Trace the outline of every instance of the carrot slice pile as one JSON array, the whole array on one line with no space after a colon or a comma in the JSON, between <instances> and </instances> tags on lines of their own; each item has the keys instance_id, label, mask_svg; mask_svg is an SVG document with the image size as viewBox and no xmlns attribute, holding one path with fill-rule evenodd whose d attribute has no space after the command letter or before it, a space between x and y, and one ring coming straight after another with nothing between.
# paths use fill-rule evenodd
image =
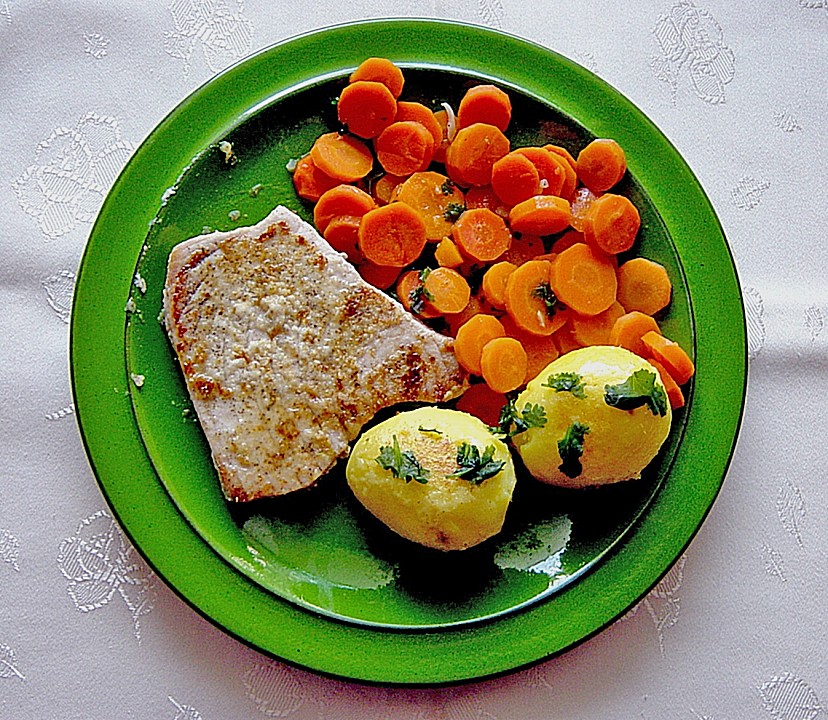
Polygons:
<instances>
[{"instance_id":1,"label":"carrot slice pile","mask_svg":"<svg viewBox=\"0 0 828 720\"><path fill-rule=\"evenodd\" d=\"M659 325L652 316L633 310L616 319L614 323L608 340L609 344L623 347L640 356L645 356L646 350L642 340L643 336L650 332L660 333Z\"/></svg>"}]
</instances>

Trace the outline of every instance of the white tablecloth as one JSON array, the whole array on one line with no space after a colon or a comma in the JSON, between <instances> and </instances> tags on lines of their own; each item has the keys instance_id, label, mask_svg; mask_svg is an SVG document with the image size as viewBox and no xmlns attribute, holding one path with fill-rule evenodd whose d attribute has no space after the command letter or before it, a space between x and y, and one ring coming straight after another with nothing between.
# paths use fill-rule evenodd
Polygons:
<instances>
[{"instance_id":1,"label":"white tablecloth","mask_svg":"<svg viewBox=\"0 0 828 720\"><path fill-rule=\"evenodd\" d=\"M116 718L187 720L230 718L448 718L452 720L673 718L809 720L828 717L828 623L826 612L828 509L825 390L828 376L828 289L826 108L828 104L828 0L781 0L757 3L696 0L529 2L525 0L354 0L350 2L235 0L147 0L143 2L0 0L0 139L0 200L4 211L0 242L0 467L0 716L17 720ZM680 150L712 198L737 260L748 318L751 377L741 438L721 495L685 555L643 602L618 623L568 653L505 677L453 688L413 689L370 687L319 676L272 660L228 637L189 608L150 571L121 535L90 471L75 422L67 364L68 321L75 274L93 220L107 189L130 154L171 108L213 74L252 51L301 32L348 20L400 15L447 18L491 26L533 40L576 60L613 84L646 112ZM92 588L81 582L71 549L100 533L118 548L120 575Z\"/></svg>"}]
</instances>

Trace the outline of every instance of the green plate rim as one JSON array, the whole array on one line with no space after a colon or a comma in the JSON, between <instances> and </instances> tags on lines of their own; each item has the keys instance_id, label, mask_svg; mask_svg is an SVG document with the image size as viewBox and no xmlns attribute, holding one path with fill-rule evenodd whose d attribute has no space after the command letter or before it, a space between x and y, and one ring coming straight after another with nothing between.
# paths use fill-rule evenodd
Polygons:
<instances>
[{"instance_id":1,"label":"green plate rim","mask_svg":"<svg viewBox=\"0 0 828 720\"><path fill-rule=\"evenodd\" d=\"M374 20L338 25L295 36L264 49L225 70L188 96L146 137L115 182L92 229L77 275L70 330L70 363L73 400L83 443L100 488L121 527L155 572L189 605L228 634L271 656L320 673L370 683L413 685L449 684L502 674L567 650L602 630L649 592L685 550L706 517L720 489L733 454L744 408L747 373L746 323L737 272L721 225L700 183L672 144L638 108L603 80L552 50L501 31L457 22L407 18ZM294 84L356 64L370 53L401 62L434 63L506 80L552 102L597 135L613 135L627 150L630 168L658 208L676 246L685 273L695 315L697 372L684 436L669 477L631 536L596 569L547 601L489 623L444 631L404 633L355 626L324 618L279 599L246 578L213 552L181 516L155 473L133 418L123 344L126 311L136 253L111 251L120 238L128 236L138 252L166 189L174 185L185 164L221 136L252 108ZM279 75L263 82L258 72L277 63Z\"/></svg>"}]
</instances>

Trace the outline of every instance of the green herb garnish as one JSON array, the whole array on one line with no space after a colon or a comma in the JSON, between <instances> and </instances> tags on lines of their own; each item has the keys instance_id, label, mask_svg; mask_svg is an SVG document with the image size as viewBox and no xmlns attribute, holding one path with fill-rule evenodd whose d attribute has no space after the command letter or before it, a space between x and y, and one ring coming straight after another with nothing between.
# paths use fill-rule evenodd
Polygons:
<instances>
[{"instance_id":1,"label":"green herb garnish","mask_svg":"<svg viewBox=\"0 0 828 720\"><path fill-rule=\"evenodd\" d=\"M664 416L667 412L667 397L662 387L656 384L656 377L655 373L642 368L634 372L625 382L615 385L606 385L604 398L607 405L624 410L632 410L638 407L647 406L654 415Z\"/></svg>"},{"instance_id":2,"label":"green herb garnish","mask_svg":"<svg viewBox=\"0 0 828 720\"><path fill-rule=\"evenodd\" d=\"M532 292L532 296L541 299L544 304L546 314L549 319L553 318L557 312L565 309L556 296L548 282L544 282L537 286Z\"/></svg>"},{"instance_id":3,"label":"green herb garnish","mask_svg":"<svg viewBox=\"0 0 828 720\"><path fill-rule=\"evenodd\" d=\"M581 459L584 449L584 436L589 433L589 427L576 421L567 430L563 438L558 441L557 446L562 462L559 466L559 470L569 477L574 479L580 475L582 471Z\"/></svg>"},{"instance_id":4,"label":"green herb garnish","mask_svg":"<svg viewBox=\"0 0 828 720\"><path fill-rule=\"evenodd\" d=\"M380 446L380 454L375 460L383 469L390 470L395 477L402 479L407 483L413 480L424 485L428 482L429 471L421 466L412 451L408 450L402 451L399 445L397 436L393 434L393 446Z\"/></svg>"},{"instance_id":5,"label":"green herb garnish","mask_svg":"<svg viewBox=\"0 0 828 720\"><path fill-rule=\"evenodd\" d=\"M435 428L427 428L423 426L418 426L418 430L423 433L430 433L439 435L443 435L443 432Z\"/></svg>"},{"instance_id":6,"label":"green herb garnish","mask_svg":"<svg viewBox=\"0 0 828 720\"><path fill-rule=\"evenodd\" d=\"M450 222L456 222L465 210L466 210L465 205L453 202L447 204L446 209L443 214L443 217Z\"/></svg>"},{"instance_id":7,"label":"green herb garnish","mask_svg":"<svg viewBox=\"0 0 828 720\"><path fill-rule=\"evenodd\" d=\"M456 186L454 182L450 179L446 179L440 187L440 190L444 196L449 196L453 194Z\"/></svg>"},{"instance_id":8,"label":"green herb garnish","mask_svg":"<svg viewBox=\"0 0 828 720\"><path fill-rule=\"evenodd\" d=\"M464 442L458 446L457 455L457 462L459 470L447 476L461 478L475 485L479 485L487 479L499 473L505 465L505 461L493 460L495 449L493 445L486 446L481 457L478 447L468 442Z\"/></svg>"},{"instance_id":9,"label":"green herb garnish","mask_svg":"<svg viewBox=\"0 0 828 720\"><path fill-rule=\"evenodd\" d=\"M574 396L580 399L585 398L584 381L583 377L573 372L563 372L548 376L546 382L541 386L551 388L559 392L569 392Z\"/></svg>"},{"instance_id":10,"label":"green herb garnish","mask_svg":"<svg viewBox=\"0 0 828 720\"><path fill-rule=\"evenodd\" d=\"M512 437L531 428L541 428L548 422L543 405L527 403L522 411L518 411L514 399L510 399L502 409L498 422L498 426L491 429L496 433Z\"/></svg>"},{"instance_id":11,"label":"green herb garnish","mask_svg":"<svg viewBox=\"0 0 828 720\"><path fill-rule=\"evenodd\" d=\"M411 311L416 314L420 314L424 307L424 302L434 300L433 294L426 289L424 285L425 280L431 272L430 268L425 268L420 271L419 278L420 282L409 294L409 303Z\"/></svg>"}]
</instances>

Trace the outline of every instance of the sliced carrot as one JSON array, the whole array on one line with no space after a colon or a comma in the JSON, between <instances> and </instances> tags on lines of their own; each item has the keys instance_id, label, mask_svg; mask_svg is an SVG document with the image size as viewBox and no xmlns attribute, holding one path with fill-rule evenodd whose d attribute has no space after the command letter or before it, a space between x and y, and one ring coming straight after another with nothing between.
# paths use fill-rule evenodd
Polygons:
<instances>
[{"instance_id":1,"label":"sliced carrot","mask_svg":"<svg viewBox=\"0 0 828 720\"><path fill-rule=\"evenodd\" d=\"M557 254L577 243L581 243L585 242L583 234L574 230L569 230L559 237L551 246L550 252Z\"/></svg>"},{"instance_id":2,"label":"sliced carrot","mask_svg":"<svg viewBox=\"0 0 828 720\"><path fill-rule=\"evenodd\" d=\"M575 193L578 183L577 174L575 168L568 163L565 157L557 153L548 150L547 148L553 146L546 146L545 148L560 166L563 172L564 176L558 195L568 200L572 199Z\"/></svg>"},{"instance_id":3,"label":"sliced carrot","mask_svg":"<svg viewBox=\"0 0 828 720\"><path fill-rule=\"evenodd\" d=\"M448 134L448 112L444 109L433 111L433 116L439 127L441 132L440 140L436 143L433 161L441 163L445 162L446 151L449 145Z\"/></svg>"},{"instance_id":4,"label":"sliced carrot","mask_svg":"<svg viewBox=\"0 0 828 720\"><path fill-rule=\"evenodd\" d=\"M573 350L583 347L575 338L572 331L571 323L567 323L553 335L561 355L563 355Z\"/></svg>"},{"instance_id":5,"label":"sliced carrot","mask_svg":"<svg viewBox=\"0 0 828 720\"><path fill-rule=\"evenodd\" d=\"M457 410L470 414L480 419L489 426L494 427L498 425L502 410L507 402L506 394L494 392L485 382L479 382L471 385L460 398L455 406Z\"/></svg>"},{"instance_id":6,"label":"sliced carrot","mask_svg":"<svg viewBox=\"0 0 828 720\"><path fill-rule=\"evenodd\" d=\"M469 187L465 194L466 209L487 208L507 220L510 207L505 204L496 194L491 185Z\"/></svg>"},{"instance_id":7,"label":"sliced carrot","mask_svg":"<svg viewBox=\"0 0 828 720\"><path fill-rule=\"evenodd\" d=\"M462 253L471 258L483 262L488 262L498 259L510 246L512 239L511 234L503 219L490 210L483 208L471 210L466 210L454 224L451 231L452 236Z\"/></svg>"},{"instance_id":8,"label":"sliced carrot","mask_svg":"<svg viewBox=\"0 0 828 720\"><path fill-rule=\"evenodd\" d=\"M335 216L356 216L360 217L376 206L372 197L363 190L355 186L342 184L335 187L322 194L314 208L314 223L320 233L324 234L329 223Z\"/></svg>"},{"instance_id":9,"label":"sliced carrot","mask_svg":"<svg viewBox=\"0 0 828 720\"><path fill-rule=\"evenodd\" d=\"M679 385L683 385L695 374L695 367L690 357L680 345L658 333L652 331L643 335L642 340L646 355L654 359L661 364Z\"/></svg>"},{"instance_id":10,"label":"sliced carrot","mask_svg":"<svg viewBox=\"0 0 828 720\"><path fill-rule=\"evenodd\" d=\"M542 147L548 151L564 159L573 171L577 172L577 161L568 150L561 146L553 144L547 144Z\"/></svg>"},{"instance_id":11,"label":"sliced carrot","mask_svg":"<svg viewBox=\"0 0 828 720\"><path fill-rule=\"evenodd\" d=\"M678 384L662 364L650 357L648 361L658 372L665 389L672 410L675 410L685 405L685 398L683 392Z\"/></svg>"},{"instance_id":12,"label":"sliced carrot","mask_svg":"<svg viewBox=\"0 0 828 720\"><path fill-rule=\"evenodd\" d=\"M328 176L344 182L353 182L361 179L369 173L373 166L373 155L365 143L352 136L332 132L320 135L316 140L310 150L310 156L317 168Z\"/></svg>"},{"instance_id":13,"label":"sliced carrot","mask_svg":"<svg viewBox=\"0 0 828 720\"><path fill-rule=\"evenodd\" d=\"M529 260L516 268L508 277L505 292L505 307L509 315L523 331L536 335L551 335L565 322L565 316L560 312L563 308L551 288L550 280L553 264L543 260Z\"/></svg>"},{"instance_id":14,"label":"sliced carrot","mask_svg":"<svg viewBox=\"0 0 828 720\"><path fill-rule=\"evenodd\" d=\"M640 216L638 211L629 199L623 196L608 193L603 195L592 203L584 218L584 233L586 241L608 254L617 254L630 249L634 243L640 227Z\"/></svg>"},{"instance_id":15,"label":"sliced carrot","mask_svg":"<svg viewBox=\"0 0 828 720\"><path fill-rule=\"evenodd\" d=\"M509 337L499 337L491 340L483 346L480 359L481 373L487 385L496 392L506 393L516 389L525 383L528 369L528 361L526 352L519 340Z\"/></svg>"},{"instance_id":16,"label":"sliced carrot","mask_svg":"<svg viewBox=\"0 0 828 720\"><path fill-rule=\"evenodd\" d=\"M560 355L557 338L561 330L557 331L553 335L544 336L534 335L521 330L508 314L500 319L508 336L519 340L527 355L527 369L526 382L532 380L544 370L548 364L557 359Z\"/></svg>"},{"instance_id":17,"label":"sliced carrot","mask_svg":"<svg viewBox=\"0 0 828 720\"><path fill-rule=\"evenodd\" d=\"M473 316L460 327L456 334L454 345L455 354L460 365L471 374L481 375L481 358L483 347L493 339L505 336L505 330L501 322L495 316L480 313Z\"/></svg>"},{"instance_id":18,"label":"sliced carrot","mask_svg":"<svg viewBox=\"0 0 828 720\"><path fill-rule=\"evenodd\" d=\"M578 243L561 252L556 259L551 276L551 286L558 299L566 306L583 315L595 315L609 308L616 299L617 283L615 266L608 257L584 243Z\"/></svg>"},{"instance_id":19,"label":"sliced carrot","mask_svg":"<svg viewBox=\"0 0 828 720\"><path fill-rule=\"evenodd\" d=\"M424 170L430 164L434 148L434 140L429 131L420 123L413 121L395 121L381 132L374 142L374 146L378 161L386 172L396 175L405 176L415 172Z\"/></svg>"},{"instance_id":20,"label":"sliced carrot","mask_svg":"<svg viewBox=\"0 0 828 720\"><path fill-rule=\"evenodd\" d=\"M649 332L661 333L660 329L655 319L651 316L638 311L633 310L617 318L610 333L609 344L623 347L642 357L646 356L646 350L642 342L642 337Z\"/></svg>"},{"instance_id":21,"label":"sliced carrot","mask_svg":"<svg viewBox=\"0 0 828 720\"><path fill-rule=\"evenodd\" d=\"M505 131L511 119L511 102L507 93L493 85L485 84L472 87L465 93L458 107L457 118L458 127L462 129L477 123L484 123L495 126L501 131Z\"/></svg>"},{"instance_id":22,"label":"sliced carrot","mask_svg":"<svg viewBox=\"0 0 828 720\"><path fill-rule=\"evenodd\" d=\"M392 286L397 280L400 274L400 269L387 266L381 266L365 261L356 266L361 277L368 283L382 290L386 290Z\"/></svg>"},{"instance_id":23,"label":"sliced carrot","mask_svg":"<svg viewBox=\"0 0 828 720\"><path fill-rule=\"evenodd\" d=\"M514 238L510 247L499 259L510 262L516 265L520 265L546 252L542 238L536 235L522 234L521 236Z\"/></svg>"},{"instance_id":24,"label":"sliced carrot","mask_svg":"<svg viewBox=\"0 0 828 720\"><path fill-rule=\"evenodd\" d=\"M410 312L424 319L430 319L438 317L440 313L426 302L426 296L421 272L416 270L409 270L400 275L395 288L396 294L402 305Z\"/></svg>"},{"instance_id":25,"label":"sliced carrot","mask_svg":"<svg viewBox=\"0 0 828 720\"><path fill-rule=\"evenodd\" d=\"M369 139L377 137L383 130L393 122L397 111L397 100L385 84L374 81L357 80L344 88L341 93L337 105L338 120L347 126L348 131L362 138Z\"/></svg>"},{"instance_id":26,"label":"sliced carrot","mask_svg":"<svg viewBox=\"0 0 828 720\"><path fill-rule=\"evenodd\" d=\"M469 285L465 278L454 269L443 267L439 267L426 274L423 283L428 303L441 314L447 313L454 314L462 311L468 303L471 294Z\"/></svg>"},{"instance_id":27,"label":"sliced carrot","mask_svg":"<svg viewBox=\"0 0 828 720\"><path fill-rule=\"evenodd\" d=\"M432 111L422 103L409 101L398 101L397 106L397 113L395 117L395 122L406 121L412 121L417 122L424 126L430 133L434 141L434 147L436 148L441 144L443 137L443 129Z\"/></svg>"},{"instance_id":28,"label":"sliced carrot","mask_svg":"<svg viewBox=\"0 0 828 720\"><path fill-rule=\"evenodd\" d=\"M456 217L465 208L463 191L445 175L431 171L414 173L397 187L392 199L405 203L419 213L426 225L427 240L437 241L450 234Z\"/></svg>"},{"instance_id":29,"label":"sliced carrot","mask_svg":"<svg viewBox=\"0 0 828 720\"><path fill-rule=\"evenodd\" d=\"M492 165L491 186L496 194L506 205L513 206L540 193L540 177L537 169L528 157L513 150Z\"/></svg>"},{"instance_id":30,"label":"sliced carrot","mask_svg":"<svg viewBox=\"0 0 828 720\"><path fill-rule=\"evenodd\" d=\"M614 140L601 138L594 140L581 150L577 159L577 174L582 183L594 193L599 193L607 191L619 182L626 171L626 159L623 150Z\"/></svg>"},{"instance_id":31,"label":"sliced carrot","mask_svg":"<svg viewBox=\"0 0 828 720\"><path fill-rule=\"evenodd\" d=\"M501 261L496 263L488 268L483 277L481 289L487 301L496 309L505 309L505 300L506 286L509 275L518 267L512 263L505 261Z\"/></svg>"},{"instance_id":32,"label":"sliced carrot","mask_svg":"<svg viewBox=\"0 0 828 720\"><path fill-rule=\"evenodd\" d=\"M459 130L446 151L446 169L450 178L464 187L471 185L488 185L491 181L492 167L496 161L507 154L510 149L509 139L495 126L482 123L476 123Z\"/></svg>"},{"instance_id":33,"label":"sliced carrot","mask_svg":"<svg viewBox=\"0 0 828 720\"><path fill-rule=\"evenodd\" d=\"M448 237L444 237L440 241L435 249L435 259L440 267L458 268L463 264L464 260L459 250L453 240Z\"/></svg>"},{"instance_id":34,"label":"sliced carrot","mask_svg":"<svg viewBox=\"0 0 828 720\"><path fill-rule=\"evenodd\" d=\"M477 294L472 294L465 308L461 312L454 314L445 314L444 319L447 324L449 333L452 337L456 337L459 328L474 316L482 313L491 314L494 310Z\"/></svg>"},{"instance_id":35,"label":"sliced carrot","mask_svg":"<svg viewBox=\"0 0 828 720\"><path fill-rule=\"evenodd\" d=\"M533 163L538 171L541 185L541 194L559 196L566 178L566 175L563 168L554 155L543 148L531 146L518 148L514 151L523 155Z\"/></svg>"},{"instance_id":36,"label":"sliced carrot","mask_svg":"<svg viewBox=\"0 0 828 720\"><path fill-rule=\"evenodd\" d=\"M426 244L426 233L424 221L414 210L405 204L397 202L370 210L363 216L359 231L359 247L366 259L376 264L397 267L403 267L411 263L419 257Z\"/></svg>"},{"instance_id":37,"label":"sliced carrot","mask_svg":"<svg viewBox=\"0 0 828 720\"><path fill-rule=\"evenodd\" d=\"M571 205L571 218L570 223L573 229L578 232L583 232L584 229L585 217L591 206L598 197L587 188L583 187L577 190Z\"/></svg>"},{"instance_id":38,"label":"sliced carrot","mask_svg":"<svg viewBox=\"0 0 828 720\"><path fill-rule=\"evenodd\" d=\"M391 200L392 194L394 190L405 178L400 177L386 173L374 182L372 188L372 195L378 205L383 205L388 204Z\"/></svg>"},{"instance_id":39,"label":"sliced carrot","mask_svg":"<svg viewBox=\"0 0 828 720\"><path fill-rule=\"evenodd\" d=\"M378 82L386 86L395 99L400 96L404 85L404 77L402 71L392 62L386 58L371 57L362 62L349 77L349 82L366 81Z\"/></svg>"},{"instance_id":40,"label":"sliced carrot","mask_svg":"<svg viewBox=\"0 0 828 720\"><path fill-rule=\"evenodd\" d=\"M643 257L639 257L628 260L618 268L618 298L627 310L637 310L648 315L655 315L670 303L672 292L672 285L666 269L660 264Z\"/></svg>"},{"instance_id":41,"label":"sliced carrot","mask_svg":"<svg viewBox=\"0 0 828 720\"><path fill-rule=\"evenodd\" d=\"M301 197L315 203L324 192L340 184L340 180L330 177L317 168L310 156L306 155L298 161L293 171L292 178L295 191Z\"/></svg>"},{"instance_id":42,"label":"sliced carrot","mask_svg":"<svg viewBox=\"0 0 828 720\"><path fill-rule=\"evenodd\" d=\"M573 336L578 343L584 346L608 345L613 327L617 319L625 314L625 309L617 300L605 310L595 315L589 315L585 316L573 313L571 317L571 329Z\"/></svg>"},{"instance_id":43,"label":"sliced carrot","mask_svg":"<svg viewBox=\"0 0 828 720\"><path fill-rule=\"evenodd\" d=\"M512 207L509 216L510 225L513 231L537 235L550 235L560 232L570 225L570 205L565 199L555 196L537 195Z\"/></svg>"},{"instance_id":44,"label":"sliced carrot","mask_svg":"<svg viewBox=\"0 0 828 720\"><path fill-rule=\"evenodd\" d=\"M334 249L345 254L350 262L357 264L365 261L358 247L358 233L361 220L361 216L349 215L341 215L332 218L325 229L323 236Z\"/></svg>"}]
</instances>

